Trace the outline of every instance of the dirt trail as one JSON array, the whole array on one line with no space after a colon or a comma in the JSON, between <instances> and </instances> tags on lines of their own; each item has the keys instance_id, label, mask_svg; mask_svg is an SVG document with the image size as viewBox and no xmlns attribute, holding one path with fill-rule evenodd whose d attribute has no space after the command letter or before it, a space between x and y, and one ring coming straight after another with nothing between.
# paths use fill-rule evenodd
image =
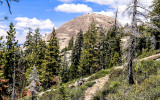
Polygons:
<instances>
[{"instance_id":1,"label":"dirt trail","mask_svg":"<svg viewBox=\"0 0 160 100\"><path fill-rule=\"evenodd\" d=\"M93 81L97 82L91 87L87 89L85 95L85 99L83 100L91 100L93 96L94 96L96 92L102 90L102 89L107 81L108 81L109 77L109 75L106 75L106 76L96 80Z\"/></svg>"}]
</instances>

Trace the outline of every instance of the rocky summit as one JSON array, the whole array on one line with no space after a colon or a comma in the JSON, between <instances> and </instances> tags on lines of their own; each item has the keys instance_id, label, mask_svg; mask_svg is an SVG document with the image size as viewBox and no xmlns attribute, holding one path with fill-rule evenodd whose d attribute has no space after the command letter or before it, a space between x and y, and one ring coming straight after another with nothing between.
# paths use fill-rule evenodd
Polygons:
<instances>
[{"instance_id":1,"label":"rocky summit","mask_svg":"<svg viewBox=\"0 0 160 100\"><path fill-rule=\"evenodd\" d=\"M71 37L73 36L75 40L77 34L80 30L80 29L85 33L88 29L90 25L94 18L97 27L101 27L100 26L107 30L108 31L114 24L114 18L109 17L101 14L91 13L87 13L87 14L77 17L67 22L58 28L56 29L57 37L59 40L60 46L60 50L64 48L65 48L65 45L66 47ZM45 41L48 41L50 37L50 35L46 35L44 38ZM120 24L119 25L120 27Z\"/></svg>"}]
</instances>

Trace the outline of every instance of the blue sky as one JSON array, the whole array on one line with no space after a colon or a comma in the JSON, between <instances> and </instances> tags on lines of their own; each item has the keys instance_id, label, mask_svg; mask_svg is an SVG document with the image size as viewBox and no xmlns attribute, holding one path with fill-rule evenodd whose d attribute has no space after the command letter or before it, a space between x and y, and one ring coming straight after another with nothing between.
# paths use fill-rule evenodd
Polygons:
<instances>
[{"instance_id":1,"label":"blue sky","mask_svg":"<svg viewBox=\"0 0 160 100\"><path fill-rule=\"evenodd\" d=\"M112 17L114 17L114 12L118 5L119 9L119 20L122 24L123 25L130 22L128 16L122 16L122 12L125 10L126 6L129 2L129 0L20 0L19 3L13 2L11 2L11 10L13 14L10 14L6 3L3 3L3 5L0 5L1 10L0 11L0 16L1 20L4 16L6 16L10 17L8 21L1 21L0 24L0 36L6 36L6 32L9 28L8 27L10 22L13 22L16 28L17 32L17 38L19 41L19 43L23 43L25 41L25 37L28 31L29 27L33 29L33 30L38 27L42 30L41 31L42 35L50 33L53 27L57 28L66 22L74 18L89 12L90 13L98 13L106 15ZM150 5L152 0L142 0L142 3L148 6ZM6 0L1 0L4 1Z\"/></svg>"}]
</instances>

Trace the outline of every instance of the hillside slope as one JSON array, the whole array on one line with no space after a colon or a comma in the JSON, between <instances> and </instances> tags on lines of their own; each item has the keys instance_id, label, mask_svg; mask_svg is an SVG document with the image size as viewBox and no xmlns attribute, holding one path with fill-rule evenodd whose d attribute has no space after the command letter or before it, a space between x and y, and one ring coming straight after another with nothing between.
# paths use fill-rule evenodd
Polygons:
<instances>
[{"instance_id":1,"label":"hillside slope","mask_svg":"<svg viewBox=\"0 0 160 100\"><path fill-rule=\"evenodd\" d=\"M68 42L72 36L73 36L75 40L75 38L77 34L80 30L80 29L85 33L88 29L89 26L93 20L94 19L97 26L97 27L101 27L100 26L104 28L108 31L114 24L114 19L110 17L104 15L92 13L90 14L86 14L75 18L67 22L58 28L56 30L57 36L59 40L60 45L60 49L63 49L66 45L67 47ZM51 35L48 35L43 38L45 41L49 40L50 36ZM120 24L117 25L121 26Z\"/></svg>"}]
</instances>

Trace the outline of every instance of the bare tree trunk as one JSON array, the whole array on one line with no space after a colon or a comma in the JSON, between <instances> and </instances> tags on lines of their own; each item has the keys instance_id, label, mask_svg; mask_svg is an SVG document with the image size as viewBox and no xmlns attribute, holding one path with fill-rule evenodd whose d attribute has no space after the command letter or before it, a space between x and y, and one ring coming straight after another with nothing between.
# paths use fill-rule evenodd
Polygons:
<instances>
[{"instance_id":1,"label":"bare tree trunk","mask_svg":"<svg viewBox=\"0 0 160 100\"><path fill-rule=\"evenodd\" d=\"M128 65L127 63L128 67L128 78L129 84L134 84L133 74L132 69L132 62L134 58L134 36L131 36L130 39L130 45L129 50L129 54Z\"/></svg>"},{"instance_id":2,"label":"bare tree trunk","mask_svg":"<svg viewBox=\"0 0 160 100\"><path fill-rule=\"evenodd\" d=\"M114 29L117 33L117 24L118 12L118 7L117 7L115 15L115 20L114 25Z\"/></svg>"},{"instance_id":3,"label":"bare tree trunk","mask_svg":"<svg viewBox=\"0 0 160 100\"><path fill-rule=\"evenodd\" d=\"M127 66L128 64L128 78L129 84L134 84L133 74L132 69L132 62L134 58L135 45L134 47L135 43L135 35L138 34L138 30L136 17L137 13L137 6L138 0L134 0L133 5L133 11L132 22L131 26L132 30L131 31L130 42L129 46L130 44L129 49L129 55L128 59L129 57L128 61Z\"/></svg>"}]
</instances>

